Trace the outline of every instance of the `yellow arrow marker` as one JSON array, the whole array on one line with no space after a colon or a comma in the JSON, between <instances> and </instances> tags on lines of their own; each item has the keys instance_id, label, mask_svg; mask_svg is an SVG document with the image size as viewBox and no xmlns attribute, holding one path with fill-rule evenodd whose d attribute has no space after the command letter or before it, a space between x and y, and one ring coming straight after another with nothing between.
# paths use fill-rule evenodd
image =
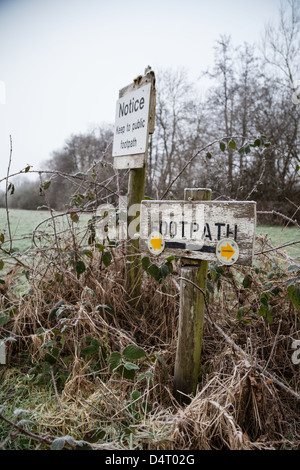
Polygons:
<instances>
[{"instance_id":1,"label":"yellow arrow marker","mask_svg":"<svg viewBox=\"0 0 300 470\"><path fill-rule=\"evenodd\" d=\"M156 236L155 238L154 236L154 238L150 240L150 242L154 250L161 250L162 240L162 239Z\"/></svg>"},{"instance_id":2,"label":"yellow arrow marker","mask_svg":"<svg viewBox=\"0 0 300 470\"><path fill-rule=\"evenodd\" d=\"M221 256L227 258L227 262L235 253L235 252L231 246L230 246L228 242L226 247L221 247Z\"/></svg>"}]
</instances>

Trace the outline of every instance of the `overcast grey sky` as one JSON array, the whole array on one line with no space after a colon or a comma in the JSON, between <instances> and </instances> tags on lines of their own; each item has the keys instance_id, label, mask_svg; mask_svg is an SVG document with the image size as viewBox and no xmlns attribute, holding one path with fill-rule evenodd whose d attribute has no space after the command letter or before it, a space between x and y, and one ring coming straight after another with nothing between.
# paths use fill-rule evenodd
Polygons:
<instances>
[{"instance_id":1,"label":"overcast grey sky","mask_svg":"<svg viewBox=\"0 0 300 470\"><path fill-rule=\"evenodd\" d=\"M68 137L73 133L85 132L93 126L106 122L114 123L115 107L119 89L128 84L150 64L154 70L169 67L187 67L191 79L195 80L203 70L212 65L214 54L214 44L221 34L230 34L234 45L241 45L245 41L252 43L259 42L265 23L277 19L279 0L152 0L147 2L135 0L0 0L0 178L5 177L9 153L9 134L13 140L13 153L12 172L23 169L28 163L39 169L53 150L61 148ZM3 97L3 82L6 88L5 105Z\"/></svg>"}]
</instances>

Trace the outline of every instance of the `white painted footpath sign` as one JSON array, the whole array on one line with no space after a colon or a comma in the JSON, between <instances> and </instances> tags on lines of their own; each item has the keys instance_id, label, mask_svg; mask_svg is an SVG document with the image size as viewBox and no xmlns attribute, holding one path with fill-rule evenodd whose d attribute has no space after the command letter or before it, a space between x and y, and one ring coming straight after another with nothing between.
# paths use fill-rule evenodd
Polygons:
<instances>
[{"instance_id":1,"label":"white painted footpath sign","mask_svg":"<svg viewBox=\"0 0 300 470\"><path fill-rule=\"evenodd\" d=\"M115 126L112 153L113 157L140 154L145 153L148 134L148 124L150 104L151 82L127 94L117 100L116 111Z\"/></svg>"},{"instance_id":2,"label":"white painted footpath sign","mask_svg":"<svg viewBox=\"0 0 300 470\"><path fill-rule=\"evenodd\" d=\"M225 201L150 201L142 201L140 220L140 249L145 252L151 244L152 248L151 252L170 254L186 258L215 261L228 265L234 264L245 265L252 265L254 252L254 245L256 225L256 203L251 201L247 202Z\"/></svg>"}]
</instances>

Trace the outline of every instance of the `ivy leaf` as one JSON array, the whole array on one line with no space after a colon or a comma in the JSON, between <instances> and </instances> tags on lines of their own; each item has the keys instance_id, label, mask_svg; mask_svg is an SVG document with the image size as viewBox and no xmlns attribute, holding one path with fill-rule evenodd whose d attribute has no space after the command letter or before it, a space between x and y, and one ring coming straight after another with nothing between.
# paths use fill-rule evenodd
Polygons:
<instances>
[{"instance_id":1,"label":"ivy leaf","mask_svg":"<svg viewBox=\"0 0 300 470\"><path fill-rule=\"evenodd\" d=\"M228 146L229 148L234 150L235 148L236 150L236 144L235 140L231 140L228 144Z\"/></svg>"},{"instance_id":2,"label":"ivy leaf","mask_svg":"<svg viewBox=\"0 0 300 470\"><path fill-rule=\"evenodd\" d=\"M256 139L254 142L254 147L259 147L261 144L261 140L260 139Z\"/></svg>"}]
</instances>

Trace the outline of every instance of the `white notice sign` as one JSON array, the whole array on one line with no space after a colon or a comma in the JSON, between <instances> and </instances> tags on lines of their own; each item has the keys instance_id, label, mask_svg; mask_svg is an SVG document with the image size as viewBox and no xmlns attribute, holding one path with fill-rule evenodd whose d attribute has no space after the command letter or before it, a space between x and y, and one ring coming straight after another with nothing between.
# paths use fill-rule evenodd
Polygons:
<instances>
[{"instance_id":1,"label":"white notice sign","mask_svg":"<svg viewBox=\"0 0 300 470\"><path fill-rule=\"evenodd\" d=\"M129 155L141 154L145 153L146 147L150 99L151 85L150 83L136 90L125 95L117 101L116 112L115 127L112 153L113 157Z\"/></svg>"}]
</instances>

